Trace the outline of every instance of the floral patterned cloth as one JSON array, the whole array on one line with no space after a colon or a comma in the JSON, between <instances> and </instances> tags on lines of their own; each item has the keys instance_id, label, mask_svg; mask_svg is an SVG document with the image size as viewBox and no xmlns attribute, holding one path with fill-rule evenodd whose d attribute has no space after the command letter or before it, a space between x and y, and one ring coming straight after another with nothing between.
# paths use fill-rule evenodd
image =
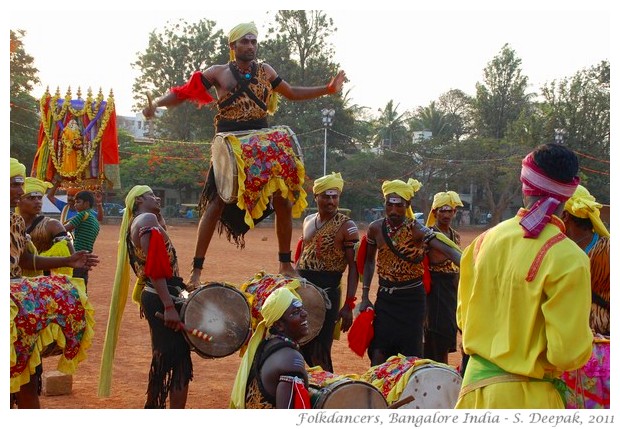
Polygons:
<instances>
[{"instance_id":1,"label":"floral patterned cloth","mask_svg":"<svg viewBox=\"0 0 620 429\"><path fill-rule=\"evenodd\" d=\"M64 275L53 275L11 280L10 288L10 363L11 393L19 391L21 385L26 384L40 363L47 347L55 344L63 351L58 364L58 370L70 374L74 373L78 363L86 358L86 351L91 345L93 336L94 310L86 297L83 279L73 279Z\"/></svg>"},{"instance_id":2,"label":"floral patterned cloth","mask_svg":"<svg viewBox=\"0 0 620 429\"><path fill-rule=\"evenodd\" d=\"M244 221L250 228L254 227L254 219L259 219L269 203L269 198L275 191L280 190L283 197L287 199L293 203L292 213L294 218L300 217L303 211L307 206L306 193L303 187L305 175L305 170L302 162L295 152L292 132L286 127L275 127L255 132L241 137L230 135L229 140L235 156L238 170L238 194L237 206L246 212Z\"/></svg>"},{"instance_id":3,"label":"floral patterned cloth","mask_svg":"<svg viewBox=\"0 0 620 429\"><path fill-rule=\"evenodd\" d=\"M561 378L566 384L568 388L565 394L566 408L575 409L610 409L610 343L609 339L603 339L595 338L591 357L589 361L580 369L573 371L564 372Z\"/></svg>"}]
</instances>

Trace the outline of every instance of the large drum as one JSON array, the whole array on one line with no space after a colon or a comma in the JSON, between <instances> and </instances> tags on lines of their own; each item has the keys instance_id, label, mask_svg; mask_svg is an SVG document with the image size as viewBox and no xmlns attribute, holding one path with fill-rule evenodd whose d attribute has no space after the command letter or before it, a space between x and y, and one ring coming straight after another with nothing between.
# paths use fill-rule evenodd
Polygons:
<instances>
[{"instance_id":1,"label":"large drum","mask_svg":"<svg viewBox=\"0 0 620 429\"><path fill-rule=\"evenodd\" d=\"M610 339L606 338L595 338L593 345L592 354L588 362L580 369L573 371L564 372L561 378L566 384L568 389L565 393L566 408L575 409L610 409Z\"/></svg>"},{"instance_id":2,"label":"large drum","mask_svg":"<svg viewBox=\"0 0 620 429\"><path fill-rule=\"evenodd\" d=\"M299 280L301 284L296 290L302 300L304 307L308 314L308 334L302 338L298 343L302 345L306 344L318 335L323 325L325 319L326 307L326 297L324 291L305 279L293 279L279 274L277 275L267 274L260 272L252 279L242 285L240 289L245 292L251 307L252 321L252 327L255 328L262 319L260 311L265 300L273 291L281 287L285 287L295 280Z\"/></svg>"},{"instance_id":3,"label":"large drum","mask_svg":"<svg viewBox=\"0 0 620 429\"><path fill-rule=\"evenodd\" d=\"M247 196L248 202L253 199L251 195L257 193L273 178L281 178L291 190L295 191L301 184L297 169L302 157L301 148L294 133L286 126L275 126L275 127L256 130L233 132L217 133L212 143L212 159L213 171L219 196L227 203L234 203L242 196ZM240 180L243 185L240 190Z\"/></svg>"},{"instance_id":4,"label":"large drum","mask_svg":"<svg viewBox=\"0 0 620 429\"><path fill-rule=\"evenodd\" d=\"M379 390L371 384L364 381L336 375L327 371L315 370L308 373L309 379L309 390L312 408L315 409L384 409L388 408L388 404Z\"/></svg>"},{"instance_id":5,"label":"large drum","mask_svg":"<svg viewBox=\"0 0 620 429\"><path fill-rule=\"evenodd\" d=\"M366 373L362 374L360 378L376 386L385 397L389 405L412 396L411 401L397 408L412 409L452 409L456 405L462 381L461 375L451 366L430 360L399 355L390 357L385 363L370 368Z\"/></svg>"},{"instance_id":6,"label":"large drum","mask_svg":"<svg viewBox=\"0 0 620 429\"><path fill-rule=\"evenodd\" d=\"M228 356L240 349L246 341L251 331L250 325L251 321L250 308L243 294L235 287L220 283L208 283L191 292L182 307L180 314L182 322L190 329L196 329L213 337L208 341L184 331L185 336L193 351L202 357L209 358L215 358Z\"/></svg>"}]
</instances>

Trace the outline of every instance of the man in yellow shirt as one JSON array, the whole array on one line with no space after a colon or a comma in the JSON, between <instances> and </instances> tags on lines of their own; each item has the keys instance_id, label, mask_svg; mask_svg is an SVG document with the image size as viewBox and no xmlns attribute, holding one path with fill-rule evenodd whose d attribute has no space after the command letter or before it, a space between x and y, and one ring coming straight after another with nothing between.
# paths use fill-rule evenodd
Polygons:
<instances>
[{"instance_id":1,"label":"man in yellow shirt","mask_svg":"<svg viewBox=\"0 0 620 429\"><path fill-rule=\"evenodd\" d=\"M571 150L559 144L547 144L538 147L522 160L521 181L525 208L520 209L516 216L501 223L477 237L464 251L461 259L457 309L457 323L463 334L463 350L470 356L456 408L565 408L556 377L563 371L578 369L587 362L592 352L592 335L589 325L591 299L589 286L590 270L588 257L565 233L565 225L560 219L565 202L570 198L579 183L577 158Z\"/></svg>"}]
</instances>

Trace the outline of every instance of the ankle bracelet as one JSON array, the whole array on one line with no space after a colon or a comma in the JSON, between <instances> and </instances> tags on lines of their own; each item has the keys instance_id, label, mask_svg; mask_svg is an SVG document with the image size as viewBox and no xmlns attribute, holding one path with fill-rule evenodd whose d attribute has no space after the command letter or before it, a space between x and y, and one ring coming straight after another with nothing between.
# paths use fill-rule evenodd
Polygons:
<instances>
[{"instance_id":1,"label":"ankle bracelet","mask_svg":"<svg viewBox=\"0 0 620 429\"><path fill-rule=\"evenodd\" d=\"M283 262L286 263L286 262L290 263L292 262L291 257L292 252L290 251L288 252L279 252L278 255L279 262Z\"/></svg>"}]
</instances>

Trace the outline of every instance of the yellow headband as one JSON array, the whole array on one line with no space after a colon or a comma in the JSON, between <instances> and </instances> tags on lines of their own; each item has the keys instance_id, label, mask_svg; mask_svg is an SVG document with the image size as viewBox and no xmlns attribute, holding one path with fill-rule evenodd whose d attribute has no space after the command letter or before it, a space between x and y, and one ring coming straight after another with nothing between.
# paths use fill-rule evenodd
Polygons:
<instances>
[{"instance_id":1,"label":"yellow headband","mask_svg":"<svg viewBox=\"0 0 620 429\"><path fill-rule=\"evenodd\" d=\"M447 205L453 208L453 209L458 206L463 206L459 196L456 192L452 191L445 192L440 192L435 194L430 213L426 223L427 226L434 226L436 218L433 210Z\"/></svg>"},{"instance_id":2,"label":"yellow headband","mask_svg":"<svg viewBox=\"0 0 620 429\"><path fill-rule=\"evenodd\" d=\"M590 219L595 232L604 237L609 237L610 235L600 217L600 209L603 205L595 201L597 200L593 197L585 187L578 185L573 195L565 202L565 210L576 217L584 219Z\"/></svg>"},{"instance_id":3,"label":"yellow headband","mask_svg":"<svg viewBox=\"0 0 620 429\"><path fill-rule=\"evenodd\" d=\"M252 22L239 24L229 31L228 42L230 44L235 42L240 39L247 34L252 34L258 37L258 31L256 25ZM233 61L235 60L235 55L233 50L231 48L230 53L230 60Z\"/></svg>"},{"instance_id":4,"label":"yellow headband","mask_svg":"<svg viewBox=\"0 0 620 429\"><path fill-rule=\"evenodd\" d=\"M17 159L13 158L10 158L10 176L11 178L17 176L25 176L26 174L26 169L25 165L20 163Z\"/></svg>"},{"instance_id":5,"label":"yellow headband","mask_svg":"<svg viewBox=\"0 0 620 429\"><path fill-rule=\"evenodd\" d=\"M26 177L25 179L24 194L36 193L40 193L44 196L49 188L53 187L52 183L38 179L34 177Z\"/></svg>"},{"instance_id":6,"label":"yellow headband","mask_svg":"<svg viewBox=\"0 0 620 429\"><path fill-rule=\"evenodd\" d=\"M332 172L332 174L327 175L317 179L314 181L313 190L314 195L319 194L329 189L337 189L342 192L344 184L341 173L336 173Z\"/></svg>"},{"instance_id":7,"label":"yellow headband","mask_svg":"<svg viewBox=\"0 0 620 429\"><path fill-rule=\"evenodd\" d=\"M409 178L406 184L403 180L384 181L382 185L382 190L384 197L389 194L394 193L400 196L404 199L408 201L412 199L414 195L422 186L422 185L418 180ZM413 211L411 205L410 205L405 215L413 220L414 217Z\"/></svg>"}]
</instances>

